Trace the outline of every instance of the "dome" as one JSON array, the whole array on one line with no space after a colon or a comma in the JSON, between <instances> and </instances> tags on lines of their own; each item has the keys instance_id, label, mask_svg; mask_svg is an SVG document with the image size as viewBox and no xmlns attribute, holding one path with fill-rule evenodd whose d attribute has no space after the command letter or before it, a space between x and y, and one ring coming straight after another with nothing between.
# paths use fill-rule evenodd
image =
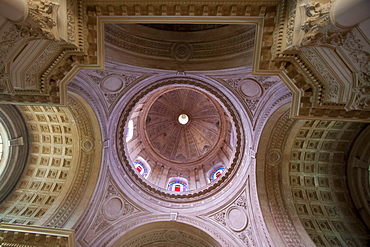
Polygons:
<instances>
[{"instance_id":1,"label":"dome","mask_svg":"<svg viewBox=\"0 0 370 247\"><path fill-rule=\"evenodd\" d=\"M152 88L146 88L139 92L130 100L131 104L124 111L122 115L122 121L125 127L119 129L125 130L126 136L120 134L119 141L120 150L125 152L122 156L124 167L128 168L133 177L151 191L158 191L162 195L166 196L176 192L184 196L193 195L197 193L204 194L202 191L221 183L232 173L238 147L236 135L237 131L234 114L229 111L225 98L203 84L198 84L191 78L179 78L155 82Z\"/></svg>"},{"instance_id":2,"label":"dome","mask_svg":"<svg viewBox=\"0 0 370 247\"><path fill-rule=\"evenodd\" d=\"M221 121L220 116L215 105L206 95L191 89L182 88L169 91L159 96L153 103L150 108L146 117L145 130L146 135L150 144L156 153L168 161L183 164L195 162L206 156L210 151L214 149L220 137L220 127Z\"/></svg>"}]
</instances>

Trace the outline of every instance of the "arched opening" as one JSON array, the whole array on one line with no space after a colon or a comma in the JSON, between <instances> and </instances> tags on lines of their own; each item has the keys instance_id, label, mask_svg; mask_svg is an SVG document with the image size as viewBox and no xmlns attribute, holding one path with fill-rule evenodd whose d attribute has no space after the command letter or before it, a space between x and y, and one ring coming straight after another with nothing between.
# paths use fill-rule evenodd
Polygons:
<instances>
[{"instance_id":1,"label":"arched opening","mask_svg":"<svg viewBox=\"0 0 370 247\"><path fill-rule=\"evenodd\" d=\"M217 179L222 176L223 173L225 169L225 165L224 167L223 163L217 163L217 164L212 166L207 172L206 174L208 182L209 183L216 180Z\"/></svg>"},{"instance_id":2,"label":"arched opening","mask_svg":"<svg viewBox=\"0 0 370 247\"><path fill-rule=\"evenodd\" d=\"M134 132L134 129L133 120L130 120L128 123L128 125L126 129L126 142L130 142L128 141L132 140Z\"/></svg>"},{"instance_id":3,"label":"arched opening","mask_svg":"<svg viewBox=\"0 0 370 247\"><path fill-rule=\"evenodd\" d=\"M169 179L168 185L168 189L169 191L180 192L185 192L187 191L188 183L187 179L179 177L173 177Z\"/></svg>"},{"instance_id":4,"label":"arched opening","mask_svg":"<svg viewBox=\"0 0 370 247\"><path fill-rule=\"evenodd\" d=\"M213 181L220 177L222 174L225 168L224 167L220 167L216 169L211 175L210 180Z\"/></svg>"},{"instance_id":5,"label":"arched opening","mask_svg":"<svg viewBox=\"0 0 370 247\"><path fill-rule=\"evenodd\" d=\"M133 163L133 165L135 169L142 177L147 178L148 178L149 175L151 171L151 167L150 166L145 159L141 157L137 157L137 158Z\"/></svg>"}]
</instances>

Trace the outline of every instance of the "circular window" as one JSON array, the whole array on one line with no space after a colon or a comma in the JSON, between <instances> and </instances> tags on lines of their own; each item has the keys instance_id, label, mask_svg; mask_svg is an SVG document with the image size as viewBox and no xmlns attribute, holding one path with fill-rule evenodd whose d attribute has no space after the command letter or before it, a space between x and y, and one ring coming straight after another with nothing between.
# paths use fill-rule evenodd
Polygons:
<instances>
[{"instance_id":1,"label":"circular window","mask_svg":"<svg viewBox=\"0 0 370 247\"><path fill-rule=\"evenodd\" d=\"M178 122L183 125L187 124L189 120L189 119L188 115L184 114L181 114L178 118Z\"/></svg>"}]
</instances>

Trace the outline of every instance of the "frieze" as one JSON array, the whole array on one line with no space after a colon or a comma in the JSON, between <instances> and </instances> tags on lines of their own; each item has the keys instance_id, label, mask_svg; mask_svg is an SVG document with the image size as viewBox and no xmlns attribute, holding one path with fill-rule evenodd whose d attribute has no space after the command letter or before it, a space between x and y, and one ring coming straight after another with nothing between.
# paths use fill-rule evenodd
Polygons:
<instances>
[{"instance_id":1,"label":"frieze","mask_svg":"<svg viewBox=\"0 0 370 247\"><path fill-rule=\"evenodd\" d=\"M37 59L27 71L25 75L25 81L26 87L30 87L34 88L36 86L37 82L37 74L40 70L50 58L57 50L60 43L56 42L51 42ZM42 84L41 87L43 88Z\"/></svg>"},{"instance_id":2,"label":"frieze","mask_svg":"<svg viewBox=\"0 0 370 247\"><path fill-rule=\"evenodd\" d=\"M0 80L0 93L6 93L12 95L16 94L15 93L13 88L10 82L10 75L6 73L4 73L2 78Z\"/></svg>"},{"instance_id":3,"label":"frieze","mask_svg":"<svg viewBox=\"0 0 370 247\"><path fill-rule=\"evenodd\" d=\"M255 111L257 108L257 106L259 102L259 100L251 100L247 99L245 100L247 105L250 110Z\"/></svg>"},{"instance_id":4,"label":"frieze","mask_svg":"<svg viewBox=\"0 0 370 247\"><path fill-rule=\"evenodd\" d=\"M164 15L169 16L237 16L266 18L263 39L267 41L262 48L263 55L260 61L259 69L276 69L274 63L270 62L273 56L271 55L272 43L272 37L271 33L275 26L274 18L277 16L277 9L280 2L276 1L264 2L260 2L256 1L245 4L238 2L218 2L220 3L206 2L189 4L185 4L181 2L169 2L165 4L155 4L151 5L144 2L126 2L125 5L120 5L119 2L108 5L102 2L97 2L93 5L86 4L85 8L87 9L87 18L89 34L86 50L91 50L88 58L90 63L94 63L97 61L96 52L96 37L99 35L96 28L99 15L100 16L162 16Z\"/></svg>"},{"instance_id":5,"label":"frieze","mask_svg":"<svg viewBox=\"0 0 370 247\"><path fill-rule=\"evenodd\" d=\"M228 55L239 54L251 50L254 44L255 29L252 26L241 33L236 34L235 36L223 38L217 41L199 42L177 42L175 41L171 42L155 40L134 35L128 31L125 30L118 25L109 24L105 26L105 41L109 44L120 48L124 51L126 51L169 59L173 57L176 61L186 61L190 59L201 59L219 57Z\"/></svg>"},{"instance_id":6,"label":"frieze","mask_svg":"<svg viewBox=\"0 0 370 247\"><path fill-rule=\"evenodd\" d=\"M295 23L296 15L297 9L296 11L297 1L290 1L287 8L288 8L287 12L288 20L286 26L287 24L286 39L286 47L290 47L293 43L293 38Z\"/></svg>"},{"instance_id":7,"label":"frieze","mask_svg":"<svg viewBox=\"0 0 370 247\"><path fill-rule=\"evenodd\" d=\"M242 232L237 234L240 240L247 246L260 246L258 245L257 245L254 239L253 232L252 230L248 228L248 229Z\"/></svg>"},{"instance_id":8,"label":"frieze","mask_svg":"<svg viewBox=\"0 0 370 247\"><path fill-rule=\"evenodd\" d=\"M74 246L75 239L73 234L73 230L55 229L47 228L36 226L26 226L2 224L0 228L0 239L3 246L43 246L43 247L50 246L54 246L67 247Z\"/></svg>"},{"instance_id":9,"label":"frieze","mask_svg":"<svg viewBox=\"0 0 370 247\"><path fill-rule=\"evenodd\" d=\"M83 16L82 1L80 0L67 0L67 14L66 18L67 22L67 34L66 41L69 43L74 44L79 47L79 49L83 50L84 45L83 36L84 31L83 30Z\"/></svg>"},{"instance_id":10,"label":"frieze","mask_svg":"<svg viewBox=\"0 0 370 247\"><path fill-rule=\"evenodd\" d=\"M327 69L320 59L316 56L312 50L308 48L302 48L301 50L303 54L315 68L318 73L323 77L325 82L328 85L325 85L325 91L323 99L324 101L328 101L337 102L338 104L339 96L339 86L336 79L335 79Z\"/></svg>"}]
</instances>

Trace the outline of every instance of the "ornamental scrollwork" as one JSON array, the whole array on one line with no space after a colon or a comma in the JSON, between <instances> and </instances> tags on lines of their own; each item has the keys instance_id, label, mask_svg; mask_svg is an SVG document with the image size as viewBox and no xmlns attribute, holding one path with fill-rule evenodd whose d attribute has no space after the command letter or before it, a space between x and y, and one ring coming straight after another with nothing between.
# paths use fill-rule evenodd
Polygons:
<instances>
[{"instance_id":1,"label":"ornamental scrollwork","mask_svg":"<svg viewBox=\"0 0 370 247\"><path fill-rule=\"evenodd\" d=\"M302 45L313 43L322 33L322 29L332 25L330 25L330 18L329 14L332 2L326 4L322 4L317 2L312 2L301 6L304 8L307 18L301 27L302 30L306 33L302 41Z\"/></svg>"},{"instance_id":2,"label":"ornamental scrollwork","mask_svg":"<svg viewBox=\"0 0 370 247\"><path fill-rule=\"evenodd\" d=\"M58 3L45 0L28 0L28 8L29 10L27 18L23 21L15 25L19 26L23 32L27 32L31 34L31 36L53 40L58 40L59 36L56 31L57 19L57 11L59 7Z\"/></svg>"}]
</instances>

